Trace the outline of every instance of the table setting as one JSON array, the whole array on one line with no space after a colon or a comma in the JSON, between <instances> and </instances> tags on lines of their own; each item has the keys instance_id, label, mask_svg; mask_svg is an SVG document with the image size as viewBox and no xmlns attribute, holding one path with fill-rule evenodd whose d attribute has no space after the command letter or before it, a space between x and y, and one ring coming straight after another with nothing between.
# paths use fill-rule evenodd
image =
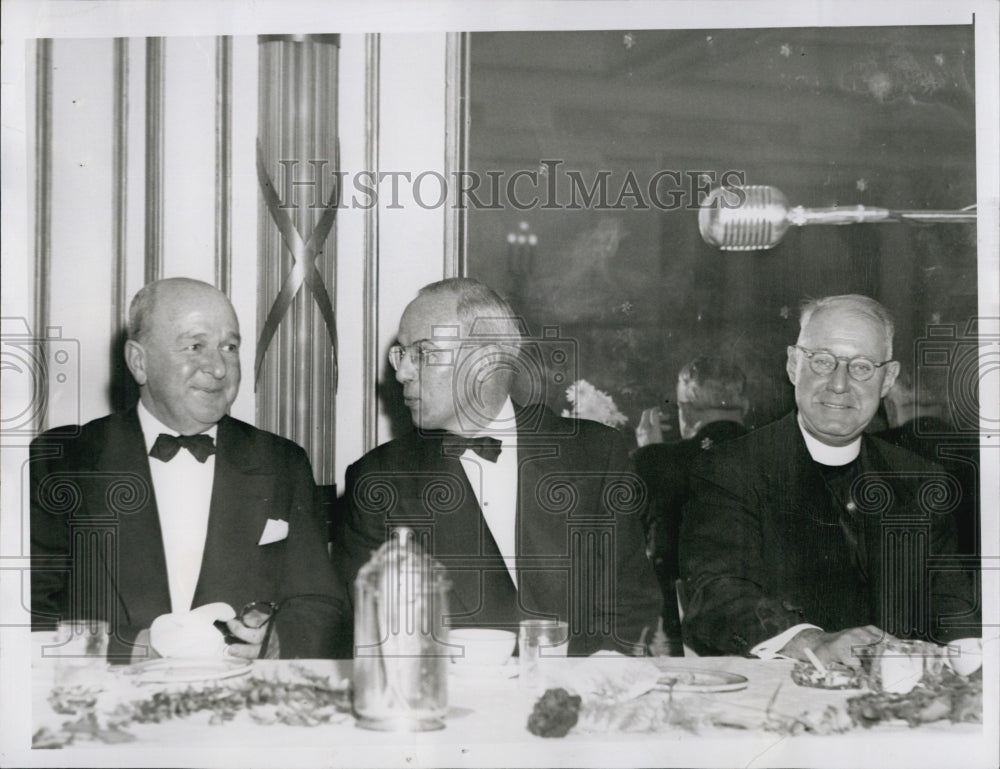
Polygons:
<instances>
[{"instance_id":1,"label":"table setting","mask_svg":"<svg viewBox=\"0 0 1000 769\"><path fill-rule=\"evenodd\" d=\"M883 706L888 702L904 703L906 695L888 695L866 688L807 689L792 680L797 663L787 660L760 661L741 658L630 658L609 654L587 658L544 658L536 686L525 688L517 658L496 665L449 661L440 727L420 737L450 732L470 743L499 737L523 743L607 739L678 740L752 733L812 737L863 733L906 734L929 730L974 735L982 728L981 678L960 678L967 703L930 714L932 720L909 722ZM332 739L363 745L377 744L380 732L357 727L360 718L353 704L353 664L349 661L315 660L222 660L165 659L129 666L111 666L95 660L53 687L35 685L33 745L40 749L87 745L159 745L211 741L266 745L275 740L318 745ZM570 720L551 712L555 695L575 701ZM856 702L882 697L883 713L867 711ZM926 691L918 685L908 695Z\"/></svg>"},{"instance_id":2,"label":"table setting","mask_svg":"<svg viewBox=\"0 0 1000 769\"><path fill-rule=\"evenodd\" d=\"M239 751L246 765L277 749L347 765L571 765L613 764L658 765L719 750L760 751L779 745L789 756L809 755L824 741L915 749L983 738L982 644L977 640L947 647L908 641L887 642L867 655L860 670L832 668L820 663L726 657L629 657L609 650L586 657L568 657L568 623L553 619L525 619L517 632L487 628L449 628L438 620L447 586L409 540L389 541L359 576L354 660L248 660L225 656L173 656L122 665L107 662L107 625L101 622L67 623L52 633L32 633L32 747L39 751L112 751L114 764L182 748L191 751L226 748Z\"/></svg>"}]
</instances>

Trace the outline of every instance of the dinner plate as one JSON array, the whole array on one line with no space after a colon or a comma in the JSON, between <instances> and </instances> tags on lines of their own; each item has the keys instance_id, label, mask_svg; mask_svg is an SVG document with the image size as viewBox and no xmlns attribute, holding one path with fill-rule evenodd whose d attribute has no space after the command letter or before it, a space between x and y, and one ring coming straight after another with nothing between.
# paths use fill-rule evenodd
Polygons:
<instances>
[{"instance_id":1,"label":"dinner plate","mask_svg":"<svg viewBox=\"0 0 1000 769\"><path fill-rule=\"evenodd\" d=\"M250 672L253 660L229 658L161 658L132 665L122 671L125 676L138 683L189 683L219 680L244 675Z\"/></svg>"},{"instance_id":2,"label":"dinner plate","mask_svg":"<svg viewBox=\"0 0 1000 769\"><path fill-rule=\"evenodd\" d=\"M654 689L658 691L679 692L694 692L705 693L737 691L746 688L749 680L745 677L734 673L715 671L707 671L679 668L661 668L659 678Z\"/></svg>"}]
</instances>

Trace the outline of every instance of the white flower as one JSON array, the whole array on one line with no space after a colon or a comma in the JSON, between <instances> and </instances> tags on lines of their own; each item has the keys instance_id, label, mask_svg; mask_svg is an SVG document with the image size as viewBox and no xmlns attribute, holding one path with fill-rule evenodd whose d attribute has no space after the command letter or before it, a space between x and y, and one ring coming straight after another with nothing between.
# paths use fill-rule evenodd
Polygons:
<instances>
[{"instance_id":1,"label":"white flower","mask_svg":"<svg viewBox=\"0 0 1000 769\"><path fill-rule=\"evenodd\" d=\"M605 392L597 389L586 380L581 379L570 385L566 391L566 398L573 405L573 409L563 409L561 416L593 420L614 428L622 427L628 420L619 410L612 397Z\"/></svg>"}]
</instances>

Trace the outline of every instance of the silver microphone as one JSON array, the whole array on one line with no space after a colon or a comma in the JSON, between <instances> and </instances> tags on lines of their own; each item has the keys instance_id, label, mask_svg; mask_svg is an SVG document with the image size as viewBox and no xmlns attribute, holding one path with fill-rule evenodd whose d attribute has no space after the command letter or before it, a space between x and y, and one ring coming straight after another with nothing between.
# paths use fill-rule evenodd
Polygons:
<instances>
[{"instance_id":1,"label":"silver microphone","mask_svg":"<svg viewBox=\"0 0 1000 769\"><path fill-rule=\"evenodd\" d=\"M900 221L931 223L975 222L976 218L974 207L958 211L895 211L883 208L859 206L850 207L806 208L799 206L790 208L786 196L775 187L764 185L719 187L708 194L699 211L699 228L704 241L723 250L766 250L778 245L790 225L801 226L812 224L835 225Z\"/></svg>"}]
</instances>

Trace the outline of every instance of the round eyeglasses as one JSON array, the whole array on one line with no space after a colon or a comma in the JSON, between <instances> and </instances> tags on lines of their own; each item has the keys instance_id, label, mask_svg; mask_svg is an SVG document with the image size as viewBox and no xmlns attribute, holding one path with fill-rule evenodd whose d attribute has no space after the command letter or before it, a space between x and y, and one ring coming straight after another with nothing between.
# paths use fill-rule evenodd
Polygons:
<instances>
[{"instance_id":1,"label":"round eyeglasses","mask_svg":"<svg viewBox=\"0 0 1000 769\"><path fill-rule=\"evenodd\" d=\"M849 376L856 381L862 382L870 380L878 369L891 362L891 360L876 363L863 355L850 358L843 356L837 356L826 350L810 350L799 345L794 346L807 357L810 369L816 375L825 377L833 374L841 361L845 362Z\"/></svg>"}]
</instances>

